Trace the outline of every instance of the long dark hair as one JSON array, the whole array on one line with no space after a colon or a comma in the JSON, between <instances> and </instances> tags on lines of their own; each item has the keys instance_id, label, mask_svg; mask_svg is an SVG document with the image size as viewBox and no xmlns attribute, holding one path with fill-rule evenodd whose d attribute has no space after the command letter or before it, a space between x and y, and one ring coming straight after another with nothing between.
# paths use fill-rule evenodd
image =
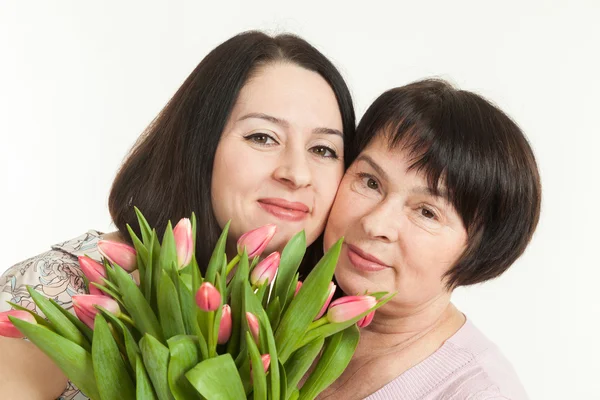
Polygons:
<instances>
[{"instance_id":1,"label":"long dark hair","mask_svg":"<svg viewBox=\"0 0 600 400\"><path fill-rule=\"evenodd\" d=\"M219 45L202 60L138 140L116 176L109 197L109 210L114 223L124 237L129 238L126 227L128 223L139 235L139 229L133 207L138 206L153 227L161 228L161 237L169 219L174 222L195 212L198 220L196 256L201 269L205 268L221 230L214 215L211 202L211 183L214 157L221 135L242 87L252 74L267 64L280 61L292 63L320 74L330 85L337 99L342 117L346 168L356 156L357 152L353 147L355 126L355 117L351 95L341 74L325 56L304 40L291 34L284 34L271 37L261 32L251 31L239 34ZM322 235L307 250L301 273L305 275L323 253Z\"/></svg>"}]
</instances>

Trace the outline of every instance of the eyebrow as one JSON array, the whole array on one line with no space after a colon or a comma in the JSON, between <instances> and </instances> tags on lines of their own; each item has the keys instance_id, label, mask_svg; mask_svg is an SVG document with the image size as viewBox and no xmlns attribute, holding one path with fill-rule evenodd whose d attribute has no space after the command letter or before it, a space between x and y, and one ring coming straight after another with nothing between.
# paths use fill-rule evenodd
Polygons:
<instances>
[{"instance_id":1,"label":"eyebrow","mask_svg":"<svg viewBox=\"0 0 600 400\"><path fill-rule=\"evenodd\" d=\"M422 194L437 198L448 199L448 194L446 188L439 188L436 194L431 188L424 186L420 186L412 188L411 192L417 194ZM366 154L362 154L357 157L356 161L363 161L370 165L385 181L390 181L389 175L384 171L382 167L377 164L375 160Z\"/></svg>"},{"instance_id":2,"label":"eyebrow","mask_svg":"<svg viewBox=\"0 0 600 400\"><path fill-rule=\"evenodd\" d=\"M267 114L261 113L250 113L245 115L238 119L238 121L249 119L262 119L281 126L285 128L289 128L290 124L289 122L283 119L272 116ZM343 138L343 133L336 129L328 128L324 127L314 128L313 133L316 134L326 134L335 135L339 136Z\"/></svg>"}]
</instances>

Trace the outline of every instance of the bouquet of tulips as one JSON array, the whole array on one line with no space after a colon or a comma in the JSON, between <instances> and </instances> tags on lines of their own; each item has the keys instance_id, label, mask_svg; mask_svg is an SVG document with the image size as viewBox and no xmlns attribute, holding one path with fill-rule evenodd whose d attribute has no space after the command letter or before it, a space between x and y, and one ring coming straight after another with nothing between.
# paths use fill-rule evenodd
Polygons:
<instances>
[{"instance_id":1,"label":"bouquet of tulips","mask_svg":"<svg viewBox=\"0 0 600 400\"><path fill-rule=\"evenodd\" d=\"M376 309L392 298L384 293L343 297L329 304L335 290L332 279L342 242L338 241L323 257L304 281L300 283L297 271L306 249L304 232L295 235L280 254L276 252L261 259L261 254L276 231L276 226L268 225L245 234L238 240L238 255L227 261L225 247L229 224L223 229L203 277L194 255L196 223L194 215L179 222L174 229L169 222L161 242L137 208L141 239L128 226L134 247L112 242L100 242L98 247L105 260L100 264L88 257L80 257L80 264L86 276L90 295L73 296L75 316L29 287L30 295L46 318L13 303L14 310L0 314L0 334L6 336L25 336L49 356L84 394L93 399L268 399L272 400L313 399L339 376L348 365L359 339L358 325L365 326L370 322ZM129 273L136 268L139 273L139 286Z\"/></svg>"}]
</instances>

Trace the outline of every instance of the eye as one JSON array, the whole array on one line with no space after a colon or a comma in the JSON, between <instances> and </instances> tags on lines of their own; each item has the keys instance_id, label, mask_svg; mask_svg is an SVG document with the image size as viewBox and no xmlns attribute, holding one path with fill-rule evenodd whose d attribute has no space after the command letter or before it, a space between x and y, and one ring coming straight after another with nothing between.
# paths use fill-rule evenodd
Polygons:
<instances>
[{"instance_id":1,"label":"eye","mask_svg":"<svg viewBox=\"0 0 600 400\"><path fill-rule=\"evenodd\" d=\"M265 133L255 133L244 137L244 139L253 143L263 146L271 146L279 143L273 138L273 137Z\"/></svg>"},{"instance_id":2,"label":"eye","mask_svg":"<svg viewBox=\"0 0 600 400\"><path fill-rule=\"evenodd\" d=\"M313 153L314 153L321 157L326 158L338 159L338 156L336 152L332 149L326 146L316 146L310 149Z\"/></svg>"},{"instance_id":3,"label":"eye","mask_svg":"<svg viewBox=\"0 0 600 400\"><path fill-rule=\"evenodd\" d=\"M379 190L379 184L375 178L371 175L366 173L360 173L357 175L361 178L363 185L372 190Z\"/></svg>"},{"instance_id":4,"label":"eye","mask_svg":"<svg viewBox=\"0 0 600 400\"><path fill-rule=\"evenodd\" d=\"M420 211L422 216L427 219L436 219L436 215L433 211L428 208L424 206L421 206L421 211Z\"/></svg>"}]
</instances>

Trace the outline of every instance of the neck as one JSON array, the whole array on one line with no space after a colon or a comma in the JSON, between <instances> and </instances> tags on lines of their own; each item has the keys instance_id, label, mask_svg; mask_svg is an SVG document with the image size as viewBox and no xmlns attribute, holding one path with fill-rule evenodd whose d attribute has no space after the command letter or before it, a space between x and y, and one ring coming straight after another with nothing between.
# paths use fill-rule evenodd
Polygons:
<instances>
[{"instance_id":1,"label":"neck","mask_svg":"<svg viewBox=\"0 0 600 400\"><path fill-rule=\"evenodd\" d=\"M450 301L450 295L435 298L427 304L417 307L406 307L400 310L396 307L387 309L382 307L381 312L377 312L374 319L370 325L361 331L361 340L359 347L365 357L373 358L383 354L400 351L413 347L419 347L424 343L429 345L433 343L438 347L458 330L465 323L465 317Z\"/></svg>"}]
</instances>

